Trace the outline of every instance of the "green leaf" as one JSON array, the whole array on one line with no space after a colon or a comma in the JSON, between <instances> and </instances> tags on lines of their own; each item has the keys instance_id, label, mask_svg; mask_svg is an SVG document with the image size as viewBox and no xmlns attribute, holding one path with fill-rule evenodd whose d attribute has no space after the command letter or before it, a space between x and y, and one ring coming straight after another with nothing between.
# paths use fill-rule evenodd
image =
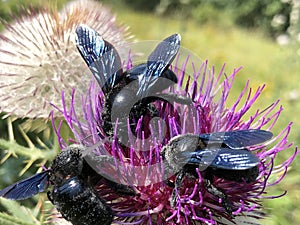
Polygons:
<instances>
[{"instance_id":1,"label":"green leaf","mask_svg":"<svg viewBox=\"0 0 300 225\"><path fill-rule=\"evenodd\" d=\"M14 221L14 222L18 221L23 223L16 223L19 224L40 224L35 217L30 209L23 206L18 202L17 201L9 200L1 198L0 201L1 205L3 205L11 215L11 216L6 214L5 218L9 221ZM10 218L14 218L13 220ZM26 223L23 222L26 221Z\"/></svg>"},{"instance_id":2,"label":"green leaf","mask_svg":"<svg viewBox=\"0 0 300 225\"><path fill-rule=\"evenodd\" d=\"M25 222L23 221L25 220L20 220L20 219L15 217L15 216L10 215L0 212L0 224L3 225L38 225L43 223ZM28 219L24 221L26 221L29 219L27 218Z\"/></svg>"}]
</instances>

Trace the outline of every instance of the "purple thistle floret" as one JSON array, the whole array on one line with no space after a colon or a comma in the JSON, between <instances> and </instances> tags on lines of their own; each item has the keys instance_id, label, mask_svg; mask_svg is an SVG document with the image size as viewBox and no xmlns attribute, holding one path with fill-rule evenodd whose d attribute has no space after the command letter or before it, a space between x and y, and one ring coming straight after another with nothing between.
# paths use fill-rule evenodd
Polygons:
<instances>
[{"instance_id":1,"label":"purple thistle floret","mask_svg":"<svg viewBox=\"0 0 300 225\"><path fill-rule=\"evenodd\" d=\"M203 181L202 172L197 169L198 178L185 177L181 188L177 193L180 197L176 202L175 208L170 206L170 199L173 188L167 185L165 180L164 167L160 153L162 148L171 138L181 134L191 133L196 134L228 131L232 130L261 129L271 131L282 112L282 108L279 104L279 100L261 110L256 110L254 114L247 118L246 114L264 90L265 84L254 90L249 87L249 80L231 108L226 105L235 78L241 68L235 69L230 75L224 76L225 64L217 75L213 69L208 69L208 62L203 62L199 69L187 60L179 67L179 55L171 68L179 78L177 87L171 87L169 91L177 94L190 96L194 101L192 106L182 105L174 103L174 108L170 109L165 103L156 102L155 104L163 119L157 122L158 132L147 139L138 139L132 136L129 137L129 148L119 144L117 140L117 127L113 138L108 139L105 135L101 126L103 124L101 116L104 104L104 96L99 86L92 81L87 94L81 99L83 114L75 111L77 101L74 90L70 109L66 108L66 100L63 92L62 97L64 108L59 110L64 116L65 120L74 134L75 140L69 141L89 146L96 145L95 152L100 155L106 154L114 157L114 163L110 163L106 166L101 168L101 174L109 178L130 186L136 193L135 197L117 194L103 182L99 181L96 189L99 193L115 211L115 223L120 224L244 224L259 224L258 219L263 217L261 199L281 197L284 193L278 196L266 196L268 187L281 182L293 160L299 152L297 148L293 154L280 165L274 165L274 161L279 153L293 147L287 140L292 124L291 123L272 139L268 142L249 148L260 159L259 174L255 182L250 183L230 181L215 177L212 185L225 192L233 206L232 216L228 214L224 208L220 199L209 193ZM68 144L60 137L60 125L54 127L62 149ZM193 74L188 76L185 70L190 63L193 69ZM174 183L175 174L167 177ZM127 70L132 67L131 60L126 65ZM141 129L141 119L137 124L137 130ZM275 174L275 179L268 179ZM78 119L77 115L85 115ZM149 130L154 131L153 125Z\"/></svg>"}]
</instances>

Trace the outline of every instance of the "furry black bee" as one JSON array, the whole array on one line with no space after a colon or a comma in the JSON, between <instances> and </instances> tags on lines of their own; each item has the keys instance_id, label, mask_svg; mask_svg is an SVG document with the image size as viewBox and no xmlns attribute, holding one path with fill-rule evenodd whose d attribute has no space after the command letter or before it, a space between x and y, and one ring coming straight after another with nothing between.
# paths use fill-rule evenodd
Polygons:
<instances>
[{"instance_id":1,"label":"furry black bee","mask_svg":"<svg viewBox=\"0 0 300 225\"><path fill-rule=\"evenodd\" d=\"M26 199L46 190L49 184L54 186L47 194L49 199L66 220L70 221L73 225L109 225L112 223L114 216L114 212L110 206L101 198L93 188L100 179L106 179L93 170L82 156L83 151L87 149L80 145L71 145L56 156L51 165L50 169L34 175L9 186L0 191L0 196L8 199L17 200ZM127 186L108 181L109 186L119 193L127 195L134 195L134 191ZM100 156L96 156L100 161L103 160Z\"/></svg>"},{"instance_id":2,"label":"furry black bee","mask_svg":"<svg viewBox=\"0 0 300 225\"><path fill-rule=\"evenodd\" d=\"M176 193L180 190L180 186L186 174L196 177L196 168L198 167L205 179L205 183L208 191L214 195L222 199L223 206L230 215L232 211L232 206L227 196L220 190L213 186L213 176L232 181L241 182L254 182L259 174L259 158L250 152L246 147L256 145L264 142L272 138L272 133L268 131L252 129L248 130L239 130L195 135L197 134L191 134L179 135L171 139L168 144L163 147L161 154L164 160L166 169L170 175L170 171L176 172L175 185L171 199L171 205L174 205L177 197ZM170 186L173 183L168 182Z\"/></svg>"},{"instance_id":3,"label":"furry black bee","mask_svg":"<svg viewBox=\"0 0 300 225\"><path fill-rule=\"evenodd\" d=\"M161 92L177 82L177 77L174 72L168 69L178 52L180 47L180 34L175 34L170 36L162 41L153 51L148 57L147 62L136 66L127 71L123 71L120 57L117 51L113 45L106 41L94 30L85 25L79 25L76 31L77 36L76 41L78 49L100 86L104 94L105 100L104 108L102 114L103 125L101 125L106 135L111 136L114 134L115 122L118 118L118 132L126 137L128 132L128 118L132 132L136 137L136 124L139 119L143 118L143 124L147 124L147 116L151 118L160 115L153 103L158 100L169 103L174 101L185 104L190 104L192 101L187 97Z\"/></svg>"}]
</instances>

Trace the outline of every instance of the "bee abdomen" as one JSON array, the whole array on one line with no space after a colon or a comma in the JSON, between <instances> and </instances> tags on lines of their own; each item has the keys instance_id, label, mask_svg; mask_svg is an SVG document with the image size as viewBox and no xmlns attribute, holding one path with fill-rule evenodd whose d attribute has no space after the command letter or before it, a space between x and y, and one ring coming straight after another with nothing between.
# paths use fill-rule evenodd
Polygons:
<instances>
[{"instance_id":1,"label":"bee abdomen","mask_svg":"<svg viewBox=\"0 0 300 225\"><path fill-rule=\"evenodd\" d=\"M53 191L49 194L49 198L55 206L65 219L69 221L74 225L109 225L112 223L114 215L113 210L108 206L104 200L99 197L89 185L78 177L74 177L69 179L62 185L58 187L54 187Z\"/></svg>"}]
</instances>

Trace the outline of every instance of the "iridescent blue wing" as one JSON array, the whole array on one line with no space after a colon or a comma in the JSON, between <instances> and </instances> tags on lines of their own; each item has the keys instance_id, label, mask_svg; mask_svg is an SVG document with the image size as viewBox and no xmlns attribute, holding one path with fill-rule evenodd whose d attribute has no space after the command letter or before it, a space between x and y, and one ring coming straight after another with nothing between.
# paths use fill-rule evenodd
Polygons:
<instances>
[{"instance_id":1,"label":"iridescent blue wing","mask_svg":"<svg viewBox=\"0 0 300 225\"><path fill-rule=\"evenodd\" d=\"M271 132L263 130L254 129L251 129L247 130L237 130L233 131L219 132L204 134L200 134L199 136L202 142L206 145L211 146L219 145L219 147L224 146L226 146L232 149L242 149L246 147L256 145L264 142L272 138L273 134Z\"/></svg>"},{"instance_id":2,"label":"iridescent blue wing","mask_svg":"<svg viewBox=\"0 0 300 225\"><path fill-rule=\"evenodd\" d=\"M18 182L7 187L2 190L0 190L0 197L3 197L9 199L16 200L20 200L29 198L39 193L44 191L47 187L48 181L48 175L49 171L43 171L45 172L38 173L32 176Z\"/></svg>"},{"instance_id":3,"label":"iridescent blue wing","mask_svg":"<svg viewBox=\"0 0 300 225\"><path fill-rule=\"evenodd\" d=\"M137 97L141 98L145 97L153 87L158 80L162 75L168 68L174 59L178 52L180 47L180 43L181 39L179 34L175 34L165 39L160 43L158 45L154 50L149 56L147 60L147 65L143 74L139 80L139 88L137 92ZM177 76L173 73L167 73L164 78L177 82ZM168 87L167 85L165 88L161 88L162 90Z\"/></svg>"},{"instance_id":4,"label":"iridescent blue wing","mask_svg":"<svg viewBox=\"0 0 300 225\"><path fill-rule=\"evenodd\" d=\"M106 93L112 89L118 82L123 73L122 70L122 63L119 55L117 51L113 45L103 39L97 32L86 25L79 25L76 30L76 44L79 51L81 55L89 67L94 76L99 84L103 92Z\"/></svg>"},{"instance_id":5,"label":"iridescent blue wing","mask_svg":"<svg viewBox=\"0 0 300 225\"><path fill-rule=\"evenodd\" d=\"M168 87L177 83L177 78L176 74L172 71L168 69L167 70L163 72L160 78L165 78L163 79L154 79L152 84L147 86L146 92L141 92L139 96L137 92L137 96L141 99L144 97L152 96L153 93L158 93L168 88ZM140 85L142 85L145 80L145 75L147 71L147 65L148 64L145 63L135 66L126 72L126 83L129 83L137 80L137 90L140 90Z\"/></svg>"},{"instance_id":6,"label":"iridescent blue wing","mask_svg":"<svg viewBox=\"0 0 300 225\"><path fill-rule=\"evenodd\" d=\"M187 152L183 153L186 158L189 154L189 159L187 163L190 165L196 165L202 167L208 166L219 169L234 170L244 170L252 168L259 164L259 158L246 149L238 149L222 148L218 149L217 148L211 149L200 150L193 152Z\"/></svg>"}]
</instances>

